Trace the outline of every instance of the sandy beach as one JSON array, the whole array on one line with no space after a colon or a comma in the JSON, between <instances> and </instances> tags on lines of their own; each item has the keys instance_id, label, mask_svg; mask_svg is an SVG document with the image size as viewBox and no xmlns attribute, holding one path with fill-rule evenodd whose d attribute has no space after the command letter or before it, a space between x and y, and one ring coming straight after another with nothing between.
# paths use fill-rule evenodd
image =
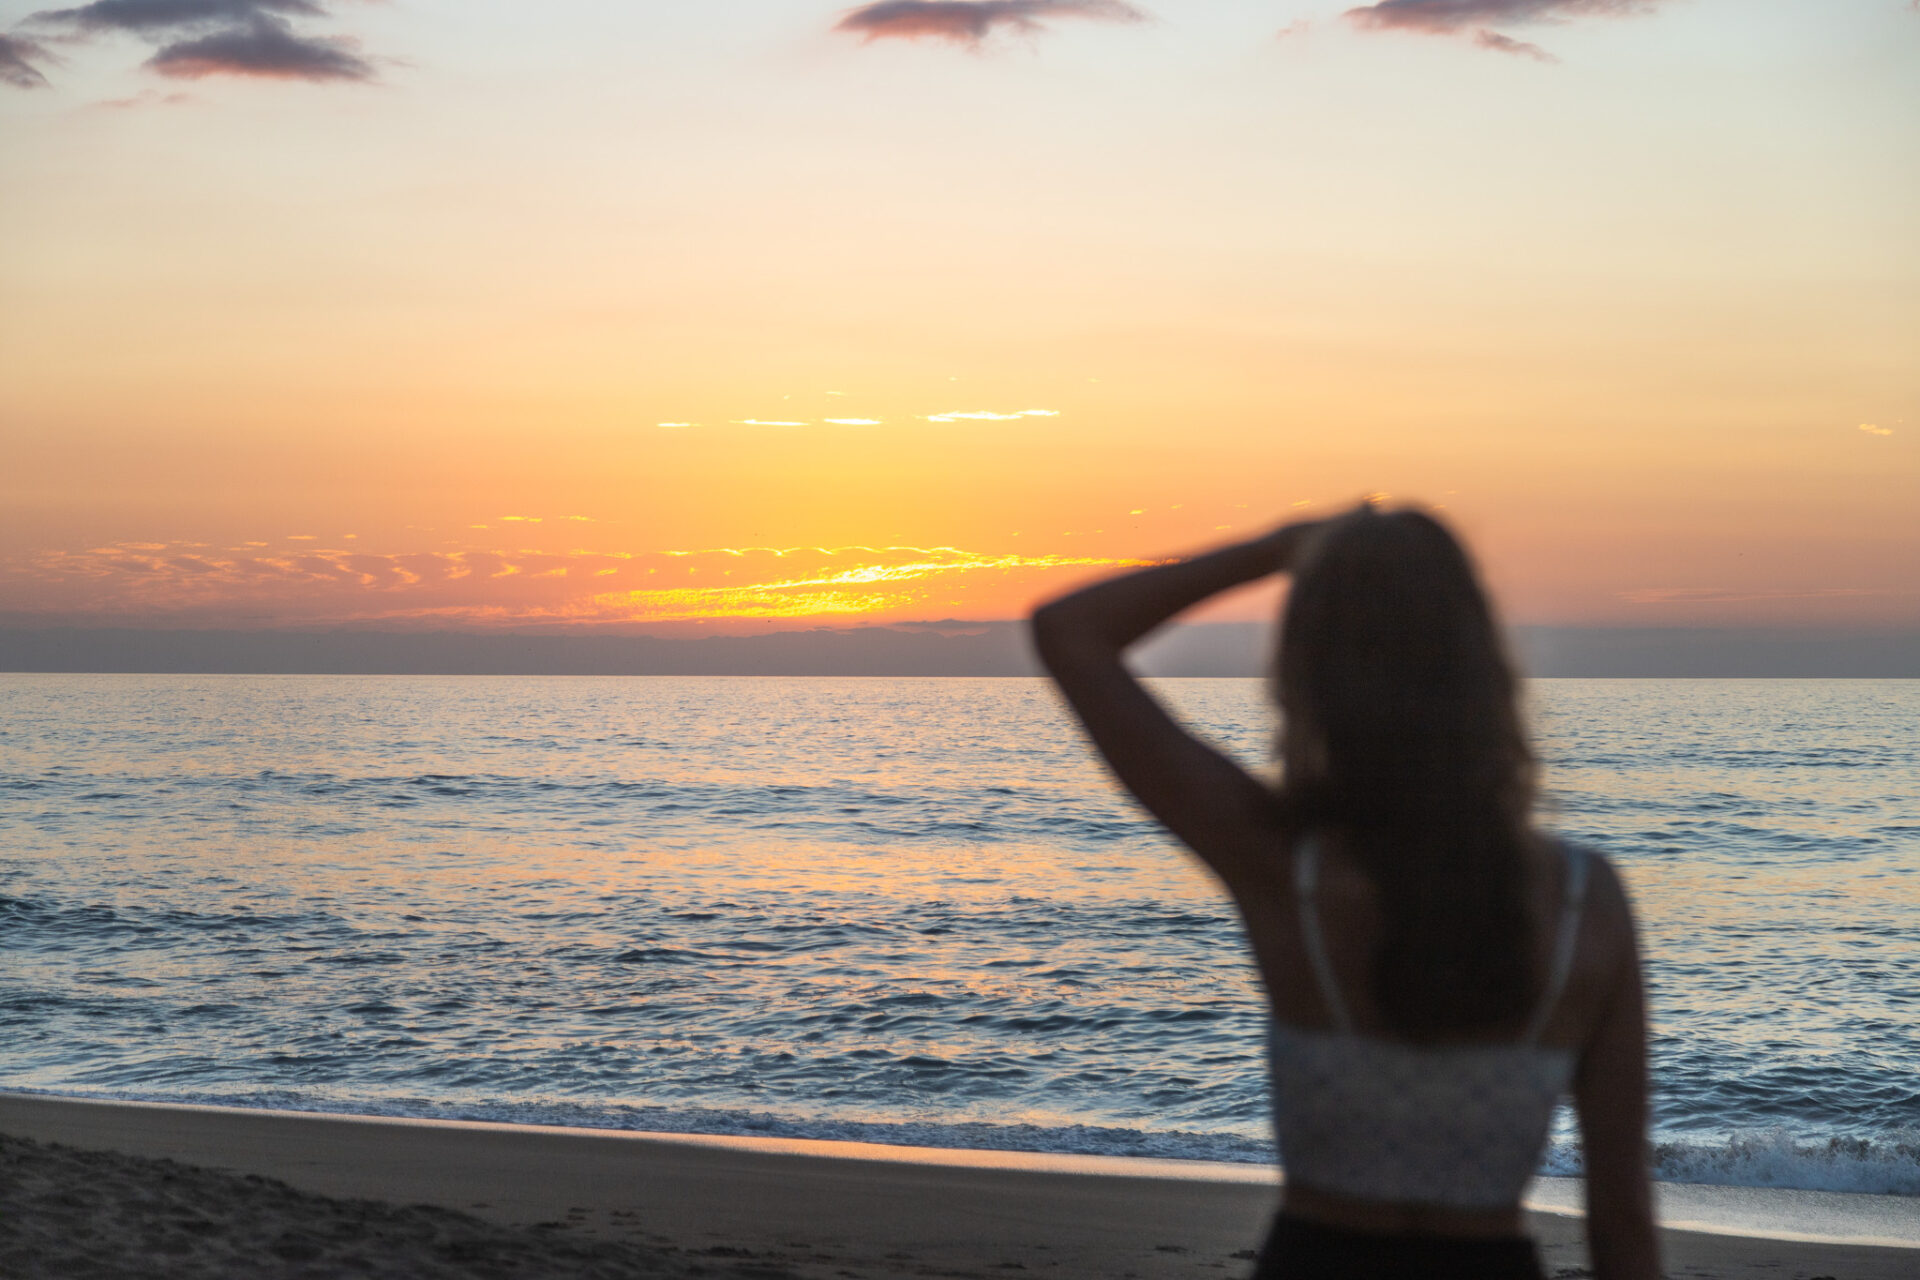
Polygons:
<instances>
[{"instance_id":1,"label":"sandy beach","mask_svg":"<svg viewBox=\"0 0 1920 1280\"><path fill-rule=\"evenodd\" d=\"M1276 1194L1271 1183L1175 1177L1148 1161L1149 1177L818 1155L797 1144L706 1144L620 1134L0 1096L0 1270L11 1276L746 1276L837 1277L992 1276L1038 1271L1057 1277L1169 1278L1243 1274ZM1665 1231L1668 1274L1681 1277L1882 1280L1911 1276L1920 1260L1912 1250ZM1535 1213L1533 1222L1552 1277L1587 1275L1579 1219Z\"/></svg>"}]
</instances>

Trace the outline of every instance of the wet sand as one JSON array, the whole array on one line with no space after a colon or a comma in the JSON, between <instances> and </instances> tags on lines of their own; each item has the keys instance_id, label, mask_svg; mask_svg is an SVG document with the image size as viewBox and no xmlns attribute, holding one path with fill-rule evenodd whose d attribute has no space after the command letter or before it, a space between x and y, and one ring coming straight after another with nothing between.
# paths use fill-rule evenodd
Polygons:
<instances>
[{"instance_id":1,"label":"wet sand","mask_svg":"<svg viewBox=\"0 0 1920 1280\"><path fill-rule=\"evenodd\" d=\"M1018 1273L1145 1280L1244 1275L1277 1193L1266 1180L1227 1182L1175 1177L1146 1161L1147 1177L820 1155L805 1144L704 1144L622 1134L124 1104L0 1094L0 1185L0 1272L9 1276L518 1277L1002 1277ZM1664 1231L1669 1275L1752 1280L1902 1280L1920 1273L1920 1251ZM1578 1218L1532 1214L1550 1277L1588 1275Z\"/></svg>"}]
</instances>

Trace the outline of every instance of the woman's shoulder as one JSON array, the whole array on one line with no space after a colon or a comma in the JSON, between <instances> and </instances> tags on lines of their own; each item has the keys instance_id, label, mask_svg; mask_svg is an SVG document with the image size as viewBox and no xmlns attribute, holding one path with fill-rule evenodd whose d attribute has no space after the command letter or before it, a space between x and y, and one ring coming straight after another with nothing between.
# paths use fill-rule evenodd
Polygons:
<instances>
[{"instance_id":1,"label":"woman's shoulder","mask_svg":"<svg viewBox=\"0 0 1920 1280\"><path fill-rule=\"evenodd\" d=\"M1576 1006L1583 987L1597 999L1609 991L1624 968L1637 963L1636 921L1627 889L1612 859L1603 851L1584 842L1559 841L1571 861L1582 863L1584 887L1575 924L1572 993Z\"/></svg>"},{"instance_id":2,"label":"woman's shoulder","mask_svg":"<svg viewBox=\"0 0 1920 1280\"><path fill-rule=\"evenodd\" d=\"M1543 832L1541 836L1560 852L1567 865L1567 873L1580 888L1585 916L1607 922L1631 926L1632 916L1631 905L1623 882L1613 862L1604 851L1590 844Z\"/></svg>"}]
</instances>

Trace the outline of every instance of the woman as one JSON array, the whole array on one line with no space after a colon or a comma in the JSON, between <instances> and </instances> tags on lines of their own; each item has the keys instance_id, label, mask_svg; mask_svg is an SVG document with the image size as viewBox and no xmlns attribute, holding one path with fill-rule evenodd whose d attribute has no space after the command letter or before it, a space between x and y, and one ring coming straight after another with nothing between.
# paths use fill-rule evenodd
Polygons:
<instances>
[{"instance_id":1,"label":"woman","mask_svg":"<svg viewBox=\"0 0 1920 1280\"><path fill-rule=\"evenodd\" d=\"M1659 1274L1647 1169L1644 1005L1633 921L1622 887L1603 858L1559 843L1532 828L1533 762L1516 704L1517 686L1488 603L1465 551L1431 515L1366 507L1325 523L1291 525L1252 541L1105 581L1040 607L1032 622L1040 656L1119 780L1226 884L1242 916L1269 999L1276 1130L1287 1180L1255 1276L1540 1278L1539 1257L1524 1231L1519 1198L1541 1155L1554 1102L1570 1087L1578 1112L1586 1172L1589 1246L1599 1280L1649 1280ZM1283 723L1278 787L1257 779L1177 725L1121 662L1125 648L1199 600L1278 572L1294 575L1273 678Z\"/></svg>"}]
</instances>

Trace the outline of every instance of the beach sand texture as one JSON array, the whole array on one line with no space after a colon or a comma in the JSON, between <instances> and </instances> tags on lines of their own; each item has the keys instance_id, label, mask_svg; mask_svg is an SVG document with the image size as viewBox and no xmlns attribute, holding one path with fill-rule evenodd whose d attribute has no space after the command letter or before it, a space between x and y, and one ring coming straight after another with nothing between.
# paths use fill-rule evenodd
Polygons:
<instances>
[{"instance_id":1,"label":"beach sand texture","mask_svg":"<svg viewBox=\"0 0 1920 1280\"><path fill-rule=\"evenodd\" d=\"M1275 1196L1271 1185L848 1159L604 1134L138 1105L0 1094L0 1197L0 1270L11 1276L515 1277L576 1276L1002 1277L1018 1273L1148 1279L1244 1275ZM1669 1275L1780 1280L1905 1280L1920 1270L1917 1251L1664 1232ZM1537 1213L1532 1220L1553 1278L1587 1275L1578 1219Z\"/></svg>"}]
</instances>

